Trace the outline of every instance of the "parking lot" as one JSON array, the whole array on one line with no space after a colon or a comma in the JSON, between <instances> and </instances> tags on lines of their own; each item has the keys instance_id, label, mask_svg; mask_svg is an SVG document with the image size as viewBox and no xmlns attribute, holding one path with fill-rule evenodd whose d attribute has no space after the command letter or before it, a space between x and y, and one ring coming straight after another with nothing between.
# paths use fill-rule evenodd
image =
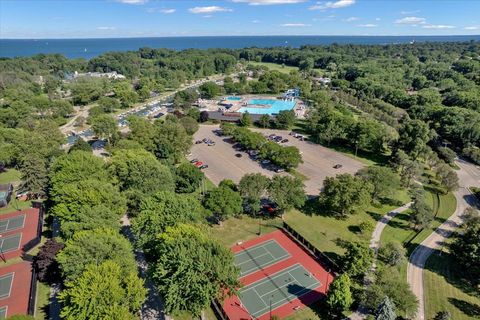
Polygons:
<instances>
[{"instance_id":1,"label":"parking lot","mask_svg":"<svg viewBox=\"0 0 480 320\"><path fill-rule=\"evenodd\" d=\"M219 125L201 125L200 128L194 136L194 140L201 140L205 138L213 140L216 145L210 146L204 143L200 144L195 144L192 148L190 159L196 158L209 166L204 172L211 181L217 184L224 179L230 179L238 183L245 173L261 173L269 177L274 176L275 172L262 167L259 163L250 159L247 153L236 151L231 144L225 141L227 137L219 137L212 132L219 129ZM307 178L304 182L307 194L313 196L318 195L323 184L323 180L329 176L334 176L341 173L355 173L364 166L361 162L332 150L310 142L301 140L289 135L289 131L265 129L253 129L266 135L275 134L289 140L281 145L285 145L296 146L302 153L303 162L296 170ZM243 154L240 159L234 155L238 153ZM342 166L337 169L333 167L338 164Z\"/></svg>"}]
</instances>

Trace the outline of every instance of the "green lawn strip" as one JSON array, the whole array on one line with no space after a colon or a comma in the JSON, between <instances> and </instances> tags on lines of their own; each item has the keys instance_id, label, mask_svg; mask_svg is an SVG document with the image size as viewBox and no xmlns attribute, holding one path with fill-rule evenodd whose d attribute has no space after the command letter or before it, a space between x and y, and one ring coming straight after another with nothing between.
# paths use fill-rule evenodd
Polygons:
<instances>
[{"instance_id":1,"label":"green lawn strip","mask_svg":"<svg viewBox=\"0 0 480 320\"><path fill-rule=\"evenodd\" d=\"M371 206L367 209L351 215L344 219L339 219L329 215L315 214L309 215L296 210L292 210L285 215L285 219L288 224L309 241L317 248L338 263L339 259L344 253L342 246L342 241L356 241L368 244L371 236L371 232L361 233L359 227L362 222L368 221L374 224L385 214L399 206L395 205L389 205ZM403 203L409 202L408 197L404 191L399 191L396 196L396 200Z\"/></svg>"},{"instance_id":2,"label":"green lawn strip","mask_svg":"<svg viewBox=\"0 0 480 320\"><path fill-rule=\"evenodd\" d=\"M464 272L444 247L442 252L438 250L427 260L424 273L425 307L426 319L433 319L438 312L447 310L451 313L452 319L459 320L476 319L480 319L480 294L479 290L472 287L462 276Z\"/></svg>"},{"instance_id":3,"label":"green lawn strip","mask_svg":"<svg viewBox=\"0 0 480 320\"><path fill-rule=\"evenodd\" d=\"M12 196L12 200L10 202L7 207L1 208L0 209L0 215L1 215L13 212L18 210L22 210L27 209L32 207L32 202L30 201L22 201L14 199L14 196Z\"/></svg>"},{"instance_id":4,"label":"green lawn strip","mask_svg":"<svg viewBox=\"0 0 480 320\"><path fill-rule=\"evenodd\" d=\"M35 319L39 320L48 319L48 312L50 296L50 287L46 284L38 281L37 283L36 304L35 315Z\"/></svg>"},{"instance_id":5,"label":"green lawn strip","mask_svg":"<svg viewBox=\"0 0 480 320\"><path fill-rule=\"evenodd\" d=\"M237 218L232 217L225 221L220 225L214 225L210 228L212 236L226 246L231 247L239 241L246 241L258 237L258 232L261 228L261 234L265 234L277 230L282 226L282 222L280 218L267 219L257 218L246 215L242 215Z\"/></svg>"},{"instance_id":6,"label":"green lawn strip","mask_svg":"<svg viewBox=\"0 0 480 320\"><path fill-rule=\"evenodd\" d=\"M9 169L4 172L0 173L0 184L8 184L6 183L18 184L21 180L21 173L17 170L13 169Z\"/></svg>"}]
</instances>

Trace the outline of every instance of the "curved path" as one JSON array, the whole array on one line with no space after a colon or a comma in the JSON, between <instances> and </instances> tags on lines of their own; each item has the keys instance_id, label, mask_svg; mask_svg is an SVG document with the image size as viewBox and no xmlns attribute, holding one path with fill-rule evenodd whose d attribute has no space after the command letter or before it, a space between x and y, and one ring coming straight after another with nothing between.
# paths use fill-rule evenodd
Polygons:
<instances>
[{"instance_id":1,"label":"curved path","mask_svg":"<svg viewBox=\"0 0 480 320\"><path fill-rule=\"evenodd\" d=\"M398 214L410 208L412 202L411 202L393 210L386 214L378 221L372 234L369 247L375 252L375 256L376 258L380 243L381 235L384 229L390 221L394 217ZM368 311L361 305L356 312L349 316L349 319L354 320L358 320L365 319L368 313ZM374 261L370 270L370 274L375 273L376 266L376 262ZM367 274L364 281L365 286L369 285L370 281Z\"/></svg>"},{"instance_id":2,"label":"curved path","mask_svg":"<svg viewBox=\"0 0 480 320\"><path fill-rule=\"evenodd\" d=\"M460 168L457 172L459 179L459 188L454 194L457 201L457 206L455 211L450 218L441 225L414 250L409 259L407 270L407 280L413 292L419 301L419 308L416 317L417 320L421 320L425 319L424 283L423 272L426 262L432 253L443 245L444 242L451 234L462 222L462 215L466 208L478 203L468 188L472 186L480 187L480 169L472 164L459 159L456 163Z\"/></svg>"}]
</instances>

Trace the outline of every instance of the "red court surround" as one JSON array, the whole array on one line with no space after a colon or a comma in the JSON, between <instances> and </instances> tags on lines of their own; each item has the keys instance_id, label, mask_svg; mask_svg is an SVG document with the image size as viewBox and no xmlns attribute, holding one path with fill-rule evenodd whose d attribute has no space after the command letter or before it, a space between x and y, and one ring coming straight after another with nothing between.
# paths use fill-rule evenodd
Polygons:
<instances>
[{"instance_id":1,"label":"red court surround","mask_svg":"<svg viewBox=\"0 0 480 320\"><path fill-rule=\"evenodd\" d=\"M13 315L19 314L20 315L26 315L28 311L28 306L30 294L31 278L31 264L26 261L0 268L0 277L8 274L14 272L14 276L9 297L0 299L0 308L6 306L7 306L7 318Z\"/></svg>"},{"instance_id":2,"label":"red court surround","mask_svg":"<svg viewBox=\"0 0 480 320\"><path fill-rule=\"evenodd\" d=\"M290 257L284 260L275 263L260 270L241 277L240 280L243 285L247 285L265 278L270 275L280 271L298 263L302 265L306 269L320 282L319 286L308 293L283 305L272 310L272 316L275 315L281 318L287 317L297 310L315 302L324 297L328 288L334 277L333 273L330 273L321 266L309 252L305 250L283 230L278 230L273 232L235 246L230 248L235 254L248 248L269 240L273 239L290 253ZM246 310L241 307L240 301L237 296L233 296L226 299L223 305L224 310L227 314L230 320L242 320L253 319ZM266 320L270 319L270 314L268 312L255 319Z\"/></svg>"},{"instance_id":3,"label":"red court surround","mask_svg":"<svg viewBox=\"0 0 480 320\"><path fill-rule=\"evenodd\" d=\"M18 257L22 254L24 245L33 240L37 237L37 233L39 221L39 209L33 208L23 210L19 211L15 211L7 214L3 214L0 216L0 220L4 220L24 214L26 215L23 228L18 229L1 233L2 237L6 237L14 234L22 233L19 249L12 251L7 252L2 255L4 259L8 260L12 258Z\"/></svg>"}]
</instances>

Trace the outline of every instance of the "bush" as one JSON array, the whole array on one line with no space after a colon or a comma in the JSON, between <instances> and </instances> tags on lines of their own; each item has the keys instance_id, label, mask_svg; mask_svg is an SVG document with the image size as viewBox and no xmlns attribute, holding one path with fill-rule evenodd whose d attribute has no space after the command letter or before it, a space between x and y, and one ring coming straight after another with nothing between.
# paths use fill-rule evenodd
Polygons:
<instances>
[{"instance_id":1,"label":"bush","mask_svg":"<svg viewBox=\"0 0 480 320\"><path fill-rule=\"evenodd\" d=\"M383 246L379 249L379 256L381 260L388 264L392 266L396 266L402 264L406 259L406 250L400 243L396 242L391 242Z\"/></svg>"},{"instance_id":2,"label":"bush","mask_svg":"<svg viewBox=\"0 0 480 320\"><path fill-rule=\"evenodd\" d=\"M44 282L51 283L61 278L58 264L56 260L56 255L60 250L64 248L64 244L58 242L54 239L48 239L45 243L40 249L38 253L33 259L33 267L37 273L37 277L39 281Z\"/></svg>"},{"instance_id":3,"label":"bush","mask_svg":"<svg viewBox=\"0 0 480 320\"><path fill-rule=\"evenodd\" d=\"M451 149L447 147L441 147L437 149L437 153L438 152L440 158L441 158L446 162L450 164L453 164L456 156L456 153Z\"/></svg>"},{"instance_id":4,"label":"bush","mask_svg":"<svg viewBox=\"0 0 480 320\"><path fill-rule=\"evenodd\" d=\"M468 147L463 149L463 155L467 157L476 164L479 165L480 165L480 148L474 147Z\"/></svg>"}]
</instances>

